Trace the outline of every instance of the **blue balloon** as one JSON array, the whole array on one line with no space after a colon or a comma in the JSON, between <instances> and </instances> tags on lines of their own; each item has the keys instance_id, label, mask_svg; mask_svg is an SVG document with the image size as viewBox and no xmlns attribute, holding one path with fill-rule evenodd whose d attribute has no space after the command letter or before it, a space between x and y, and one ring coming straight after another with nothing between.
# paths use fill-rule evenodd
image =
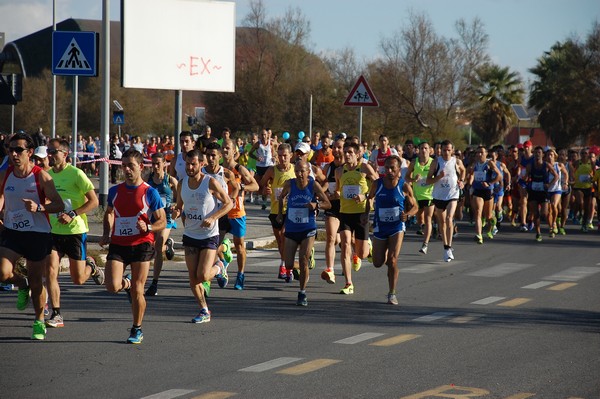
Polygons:
<instances>
[{"instance_id":1,"label":"blue balloon","mask_svg":"<svg viewBox=\"0 0 600 399\"><path fill-rule=\"evenodd\" d=\"M289 131L288 133L287 131L282 134L282 138L285 140L288 140L290 137Z\"/></svg>"},{"instance_id":2,"label":"blue balloon","mask_svg":"<svg viewBox=\"0 0 600 399\"><path fill-rule=\"evenodd\" d=\"M302 131L301 130L298 134L298 138L301 140L305 137L305 133Z\"/></svg>"}]
</instances>

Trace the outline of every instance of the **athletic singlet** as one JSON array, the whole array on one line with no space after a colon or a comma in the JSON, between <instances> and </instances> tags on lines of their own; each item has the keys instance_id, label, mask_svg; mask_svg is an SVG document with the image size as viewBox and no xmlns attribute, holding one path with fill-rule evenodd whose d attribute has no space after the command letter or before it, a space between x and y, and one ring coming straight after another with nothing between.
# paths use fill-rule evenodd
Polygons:
<instances>
[{"instance_id":1,"label":"athletic singlet","mask_svg":"<svg viewBox=\"0 0 600 399\"><path fill-rule=\"evenodd\" d=\"M577 189L588 189L592 187L592 174L593 170L592 167L591 162L584 164L580 162L574 174L574 183L573 187Z\"/></svg>"},{"instance_id":2,"label":"athletic singlet","mask_svg":"<svg viewBox=\"0 0 600 399\"><path fill-rule=\"evenodd\" d=\"M315 163L324 171L327 165L332 162L334 161L333 151L330 150L329 154L328 155L324 155L323 150L319 150L316 154L316 156Z\"/></svg>"},{"instance_id":3,"label":"athletic singlet","mask_svg":"<svg viewBox=\"0 0 600 399\"><path fill-rule=\"evenodd\" d=\"M244 204L245 191L240 190L238 195L233 201L233 208L229 211L227 215L229 219L235 219L240 218L246 215ZM235 179L238 185L241 183L241 176L239 172L240 165L236 164L234 168L230 170L235 175Z\"/></svg>"},{"instance_id":4,"label":"athletic singlet","mask_svg":"<svg viewBox=\"0 0 600 399\"><path fill-rule=\"evenodd\" d=\"M436 177L444 169L445 176L433 184L433 188L432 195L434 199L446 201L459 198L460 192L458 185L457 165L455 156L446 161L441 156L437 158L437 165Z\"/></svg>"},{"instance_id":5,"label":"athletic singlet","mask_svg":"<svg viewBox=\"0 0 600 399\"><path fill-rule=\"evenodd\" d=\"M547 165L544 161L539 169L535 163L532 164L530 168L530 176L531 178L529 184L529 189L533 191L545 191L544 185L548 180L548 176L549 174L547 170Z\"/></svg>"},{"instance_id":6,"label":"athletic singlet","mask_svg":"<svg viewBox=\"0 0 600 399\"><path fill-rule=\"evenodd\" d=\"M534 161L534 157L533 155L529 158L521 157L520 160L521 169L520 171L519 180L524 183L527 173L527 166L529 165L533 165Z\"/></svg>"},{"instance_id":7,"label":"athletic singlet","mask_svg":"<svg viewBox=\"0 0 600 399\"><path fill-rule=\"evenodd\" d=\"M224 169L221 165L218 172L214 174L213 174L207 172L205 167L202 167L201 171L202 173L211 177L218 181L225 192L226 193L228 193L228 185L224 175ZM218 200L216 200L219 208L222 206L222 203Z\"/></svg>"},{"instance_id":8,"label":"athletic singlet","mask_svg":"<svg viewBox=\"0 0 600 399\"><path fill-rule=\"evenodd\" d=\"M116 245L127 246L137 245L148 242L153 244L155 235L150 232L142 232L136 226L139 218L150 225L150 215L157 210L162 208L162 204L158 192L145 182L136 187L128 186L124 183L111 187L108 194L108 205L114 209L114 222L111 237L111 243Z\"/></svg>"},{"instance_id":9,"label":"athletic singlet","mask_svg":"<svg viewBox=\"0 0 600 399\"><path fill-rule=\"evenodd\" d=\"M217 201L209 191L209 182L213 178L205 174L197 189L191 189L189 186L189 176L185 177L182 182L181 196L184 206L183 212L185 216L184 235L194 239L201 240L219 235L219 228L217 219L210 227L202 227L202 223L205 217L213 213L217 208Z\"/></svg>"},{"instance_id":10,"label":"athletic singlet","mask_svg":"<svg viewBox=\"0 0 600 399\"><path fill-rule=\"evenodd\" d=\"M500 181L494 183L493 187L493 191L496 193L500 193L500 195L503 195L504 189L504 171L502 167L502 162L498 160L495 161L496 166L499 171L501 176ZM497 177L496 173L492 171L491 175L491 179L493 180Z\"/></svg>"},{"instance_id":11,"label":"athletic singlet","mask_svg":"<svg viewBox=\"0 0 600 399\"><path fill-rule=\"evenodd\" d=\"M557 194L556 193L560 194L562 191L561 186L562 188L561 181L561 173L558 162L555 162L551 167L555 170L558 176L554 185L548 187L548 192ZM547 183L551 183L554 177L551 173L548 173L547 179Z\"/></svg>"},{"instance_id":12,"label":"athletic singlet","mask_svg":"<svg viewBox=\"0 0 600 399\"><path fill-rule=\"evenodd\" d=\"M403 190L404 180L400 179L397 185L390 189L386 188L384 182L383 178L379 178L375 183L377 186L375 196L374 231L374 233L382 233L392 235L400 231L404 231L405 227L400 218L404 210L404 205L405 197Z\"/></svg>"},{"instance_id":13,"label":"athletic singlet","mask_svg":"<svg viewBox=\"0 0 600 399\"><path fill-rule=\"evenodd\" d=\"M27 176L21 178L14 176L14 166L9 166L6 173L3 186L4 188L5 206L4 227L12 230L24 232L35 232L50 233L51 228L48 216L45 212L31 212L25 209L25 203L21 200L26 199L30 199L37 204L44 204L46 198L41 189L41 182L39 176L42 170L41 168L35 165Z\"/></svg>"},{"instance_id":14,"label":"athletic singlet","mask_svg":"<svg viewBox=\"0 0 600 399\"><path fill-rule=\"evenodd\" d=\"M475 162L473 175L474 175L472 186L474 190L487 190L491 191L493 188L493 186L484 187L483 184L485 182L489 183L492 179L492 171L489 167L488 161L484 161L483 163Z\"/></svg>"},{"instance_id":15,"label":"athletic singlet","mask_svg":"<svg viewBox=\"0 0 600 399\"><path fill-rule=\"evenodd\" d=\"M338 167L335 163L335 161L333 161L329 164L328 175L327 173L328 188L328 192L332 194L336 191L337 187L337 183L335 177L335 172ZM332 201L338 201L339 203L339 199L335 199L337 200L329 200Z\"/></svg>"},{"instance_id":16,"label":"athletic singlet","mask_svg":"<svg viewBox=\"0 0 600 399\"><path fill-rule=\"evenodd\" d=\"M256 166L261 167L268 167L274 165L272 154L272 149L270 143L268 143L265 145L259 142L259 146L255 152L256 154Z\"/></svg>"},{"instance_id":17,"label":"athletic singlet","mask_svg":"<svg viewBox=\"0 0 600 399\"><path fill-rule=\"evenodd\" d=\"M287 180L295 178L294 166L290 164L287 171L280 171L278 167L276 166L273 167L273 179L271 185L271 209L270 213L276 215L279 213L279 202L278 200L283 188L284 184ZM284 208L282 214L286 213L287 206L284 200Z\"/></svg>"},{"instance_id":18,"label":"athletic singlet","mask_svg":"<svg viewBox=\"0 0 600 399\"><path fill-rule=\"evenodd\" d=\"M296 182L296 178L290 179L290 190L287 202L287 210L285 222L285 232L302 232L312 230L316 230L317 226L315 216L315 212L305 206L313 201L314 193L313 189L314 183L314 179L309 177L307 186L303 189L298 188Z\"/></svg>"},{"instance_id":19,"label":"athletic singlet","mask_svg":"<svg viewBox=\"0 0 600 399\"><path fill-rule=\"evenodd\" d=\"M346 165L343 166L343 171L340 180L340 186L338 190L340 193L340 213L355 214L360 213L364 213L366 209L366 199L358 204L354 199L354 195L366 194L368 191L367 179L362 174L360 170L360 163L352 170L348 170Z\"/></svg>"},{"instance_id":20,"label":"athletic singlet","mask_svg":"<svg viewBox=\"0 0 600 399\"><path fill-rule=\"evenodd\" d=\"M186 164L183 153L179 153L181 154L177 155L175 167L176 175L176 179L178 180L182 180L187 175L186 173L185 166Z\"/></svg>"},{"instance_id":21,"label":"athletic singlet","mask_svg":"<svg viewBox=\"0 0 600 399\"><path fill-rule=\"evenodd\" d=\"M381 176L385 176L385 161L389 156L393 155L397 155L397 151L389 146L387 152L383 152L379 149L374 150L371 156L371 161L375 163L377 167L377 171Z\"/></svg>"},{"instance_id":22,"label":"athletic singlet","mask_svg":"<svg viewBox=\"0 0 600 399\"><path fill-rule=\"evenodd\" d=\"M57 191L65 205L64 212L68 212L82 206L87 200L86 193L94 189L93 184L82 170L70 164L66 164L64 169L58 172L51 169L48 172L53 179ZM49 214L49 218L53 234L70 235L87 233L89 231L87 215L85 213L76 216L69 224L63 224L58 222L58 214Z\"/></svg>"},{"instance_id":23,"label":"athletic singlet","mask_svg":"<svg viewBox=\"0 0 600 399\"><path fill-rule=\"evenodd\" d=\"M170 223L172 220L171 216L172 214L171 207L173 196L173 192L170 185L170 175L164 172L164 177L160 183L155 183L153 179L155 173L151 173L148 179L148 184L152 187L156 189L160 197L162 205L165 209L167 223ZM150 220L154 221L153 216Z\"/></svg>"},{"instance_id":24,"label":"athletic singlet","mask_svg":"<svg viewBox=\"0 0 600 399\"><path fill-rule=\"evenodd\" d=\"M431 164L433 162L433 158L430 157L424 166L420 162L417 157L415 161L415 165L413 171L413 176L419 175L420 179L412 183L412 186L415 197L418 200L432 200L433 184L426 184L427 177L429 173Z\"/></svg>"}]
</instances>

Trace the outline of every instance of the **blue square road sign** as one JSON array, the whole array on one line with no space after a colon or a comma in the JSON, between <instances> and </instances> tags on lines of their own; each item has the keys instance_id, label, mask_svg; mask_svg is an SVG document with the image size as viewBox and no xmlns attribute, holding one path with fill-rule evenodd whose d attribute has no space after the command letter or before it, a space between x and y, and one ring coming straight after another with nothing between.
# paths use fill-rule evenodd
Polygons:
<instances>
[{"instance_id":1,"label":"blue square road sign","mask_svg":"<svg viewBox=\"0 0 600 399\"><path fill-rule=\"evenodd\" d=\"M54 75L67 76L97 76L98 54L98 34L95 32L54 31L52 38L52 72Z\"/></svg>"}]
</instances>

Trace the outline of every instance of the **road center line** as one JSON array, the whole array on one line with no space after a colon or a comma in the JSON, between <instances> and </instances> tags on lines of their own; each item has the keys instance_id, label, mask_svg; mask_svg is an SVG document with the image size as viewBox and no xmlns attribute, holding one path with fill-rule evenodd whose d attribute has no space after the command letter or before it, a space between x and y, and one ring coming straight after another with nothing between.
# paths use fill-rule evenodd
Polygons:
<instances>
[{"instance_id":1,"label":"road center line","mask_svg":"<svg viewBox=\"0 0 600 399\"><path fill-rule=\"evenodd\" d=\"M542 288L549 285L555 284L555 282L553 281L541 281L536 283L530 284L526 286L521 287L521 288L526 289L535 289Z\"/></svg>"},{"instance_id":2,"label":"road center line","mask_svg":"<svg viewBox=\"0 0 600 399\"><path fill-rule=\"evenodd\" d=\"M397 336L389 338L374 342L368 345L375 346L386 347L398 344L412 340L421 337L421 335L411 334L402 334Z\"/></svg>"},{"instance_id":3,"label":"road center line","mask_svg":"<svg viewBox=\"0 0 600 399\"><path fill-rule=\"evenodd\" d=\"M342 344L354 344L382 336L383 335L385 335L381 333L365 333L361 334L336 341L333 343Z\"/></svg>"},{"instance_id":4,"label":"road center line","mask_svg":"<svg viewBox=\"0 0 600 399\"><path fill-rule=\"evenodd\" d=\"M170 399L185 395L194 392L194 390L175 389L171 389L166 391L165 391L142 398L143 399Z\"/></svg>"},{"instance_id":5,"label":"road center line","mask_svg":"<svg viewBox=\"0 0 600 399\"><path fill-rule=\"evenodd\" d=\"M269 370L289 364L297 361L302 360L302 358L288 357L282 357L278 358L252 366L238 370L238 371L253 372L263 372Z\"/></svg>"},{"instance_id":6,"label":"road center line","mask_svg":"<svg viewBox=\"0 0 600 399\"><path fill-rule=\"evenodd\" d=\"M547 288L547 290L556 291L562 291L575 286L577 285L577 283L567 282L559 284Z\"/></svg>"},{"instance_id":7,"label":"road center line","mask_svg":"<svg viewBox=\"0 0 600 399\"><path fill-rule=\"evenodd\" d=\"M322 368L341 362L341 360L329 359L318 359L278 371L277 374L296 375L300 375L315 371Z\"/></svg>"},{"instance_id":8,"label":"road center line","mask_svg":"<svg viewBox=\"0 0 600 399\"><path fill-rule=\"evenodd\" d=\"M453 315L453 313L449 312L437 312L432 314L424 316L423 316L413 319L413 321L420 322L430 322L444 318Z\"/></svg>"},{"instance_id":9,"label":"road center line","mask_svg":"<svg viewBox=\"0 0 600 399\"><path fill-rule=\"evenodd\" d=\"M471 304L478 305L486 305L503 300L505 297L492 296L490 297L484 298L477 301L471 302Z\"/></svg>"}]
</instances>

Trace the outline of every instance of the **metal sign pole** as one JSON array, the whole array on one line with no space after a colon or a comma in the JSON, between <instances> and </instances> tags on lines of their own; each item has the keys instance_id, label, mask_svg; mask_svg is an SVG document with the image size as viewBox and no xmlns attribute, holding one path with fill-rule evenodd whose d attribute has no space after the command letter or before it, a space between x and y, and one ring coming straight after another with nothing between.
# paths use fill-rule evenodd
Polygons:
<instances>
[{"instance_id":1,"label":"metal sign pole","mask_svg":"<svg viewBox=\"0 0 600 399\"><path fill-rule=\"evenodd\" d=\"M363 117L363 106L359 107L359 142L362 143L362 135Z\"/></svg>"},{"instance_id":2,"label":"metal sign pole","mask_svg":"<svg viewBox=\"0 0 600 399\"><path fill-rule=\"evenodd\" d=\"M76 74L73 78L73 96L72 119L72 165L76 167L77 155L77 127L78 121L77 117L78 103L78 77Z\"/></svg>"}]
</instances>

